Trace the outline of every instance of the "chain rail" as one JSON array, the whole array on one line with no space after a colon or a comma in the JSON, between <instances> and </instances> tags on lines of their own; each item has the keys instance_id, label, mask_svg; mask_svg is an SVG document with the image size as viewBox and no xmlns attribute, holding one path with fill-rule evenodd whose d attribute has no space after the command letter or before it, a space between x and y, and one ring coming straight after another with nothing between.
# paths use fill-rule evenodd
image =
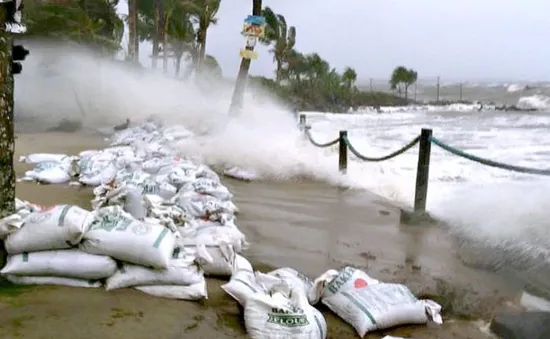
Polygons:
<instances>
[{"instance_id":1,"label":"chain rail","mask_svg":"<svg viewBox=\"0 0 550 339\"><path fill-rule=\"evenodd\" d=\"M453 154L484 165L488 166L516 172L523 173L541 175L550 176L550 170L536 169L526 167L511 165L487 159L483 158L470 154L446 144L434 137L431 137L431 142L436 145L445 150Z\"/></svg>"},{"instance_id":2,"label":"chain rail","mask_svg":"<svg viewBox=\"0 0 550 339\"><path fill-rule=\"evenodd\" d=\"M310 128L306 126L305 133L310 142L315 146L320 148L324 148L332 146L338 143L339 141L339 137L334 140L330 141L326 143L317 143L313 138L310 132Z\"/></svg>"},{"instance_id":3,"label":"chain rail","mask_svg":"<svg viewBox=\"0 0 550 339\"><path fill-rule=\"evenodd\" d=\"M381 157L368 157L363 155L359 153L359 151L354 148L348 138L344 136L344 141L351 153L359 159L364 161L373 162L379 162L391 159L404 153L416 145L420 139L419 135L410 142L401 148L385 156Z\"/></svg>"}]
</instances>

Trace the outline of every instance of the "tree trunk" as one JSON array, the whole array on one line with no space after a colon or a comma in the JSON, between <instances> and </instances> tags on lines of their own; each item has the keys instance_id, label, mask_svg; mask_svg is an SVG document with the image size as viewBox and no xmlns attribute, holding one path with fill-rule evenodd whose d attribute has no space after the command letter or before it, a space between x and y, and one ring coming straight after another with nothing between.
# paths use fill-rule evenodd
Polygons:
<instances>
[{"instance_id":1,"label":"tree trunk","mask_svg":"<svg viewBox=\"0 0 550 339\"><path fill-rule=\"evenodd\" d=\"M4 217L13 213L15 209L15 174L13 165L14 147L15 149L14 136L13 111L13 76L11 73L11 52L12 40L10 34L5 31L6 12L3 6L0 6L0 217ZM6 254L3 242L0 240L0 266L5 263Z\"/></svg>"},{"instance_id":2,"label":"tree trunk","mask_svg":"<svg viewBox=\"0 0 550 339\"><path fill-rule=\"evenodd\" d=\"M157 64L159 52L160 30L160 26L161 4L161 0L154 0L154 24L155 30L153 35L152 48L152 68L155 69L157 68Z\"/></svg>"},{"instance_id":3,"label":"tree trunk","mask_svg":"<svg viewBox=\"0 0 550 339\"><path fill-rule=\"evenodd\" d=\"M279 84L280 84L281 78L282 60L280 58L276 58L276 83Z\"/></svg>"},{"instance_id":4,"label":"tree trunk","mask_svg":"<svg viewBox=\"0 0 550 339\"><path fill-rule=\"evenodd\" d=\"M405 91L404 89L405 95L405 100L408 101L408 93L409 85L405 85Z\"/></svg>"},{"instance_id":5,"label":"tree trunk","mask_svg":"<svg viewBox=\"0 0 550 339\"><path fill-rule=\"evenodd\" d=\"M168 69L168 41L167 24L167 20L166 15L163 15L164 19L163 33L162 37L163 37L162 41L163 57L163 69L164 73L167 73Z\"/></svg>"},{"instance_id":6,"label":"tree trunk","mask_svg":"<svg viewBox=\"0 0 550 339\"><path fill-rule=\"evenodd\" d=\"M138 56L139 40L137 32L137 0L128 0L128 7L129 11L128 22L129 35L128 46L128 56L130 61L136 63L138 62Z\"/></svg>"},{"instance_id":7,"label":"tree trunk","mask_svg":"<svg viewBox=\"0 0 550 339\"><path fill-rule=\"evenodd\" d=\"M181 68L181 62L183 55L183 53L180 53L178 50L178 52L175 56L175 76L176 78L179 77L180 72Z\"/></svg>"},{"instance_id":8,"label":"tree trunk","mask_svg":"<svg viewBox=\"0 0 550 339\"><path fill-rule=\"evenodd\" d=\"M245 90L251 61L250 59L242 58L233 94L230 108L229 115L232 116L238 115L242 107L244 96L244 90ZM260 16L262 9L262 0L253 0L252 15ZM246 46L246 49L251 50L255 48Z\"/></svg>"},{"instance_id":9,"label":"tree trunk","mask_svg":"<svg viewBox=\"0 0 550 339\"><path fill-rule=\"evenodd\" d=\"M168 22L166 13L164 0L160 0L159 15L159 36L162 46L163 65L163 69L164 73L167 73L168 67L168 49L167 51L168 43L167 44L168 37L167 32Z\"/></svg>"},{"instance_id":10,"label":"tree trunk","mask_svg":"<svg viewBox=\"0 0 550 339\"><path fill-rule=\"evenodd\" d=\"M197 73L200 74L202 70L206 54L206 44L207 32L208 26L206 22L201 22L201 25L200 25L198 34L199 49L197 69Z\"/></svg>"}]
</instances>

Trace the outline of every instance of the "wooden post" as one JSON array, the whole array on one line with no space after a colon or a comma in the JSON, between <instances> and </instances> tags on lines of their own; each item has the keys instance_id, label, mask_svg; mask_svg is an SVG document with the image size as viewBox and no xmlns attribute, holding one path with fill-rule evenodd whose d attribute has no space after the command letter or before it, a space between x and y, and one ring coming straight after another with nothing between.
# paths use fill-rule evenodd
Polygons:
<instances>
[{"instance_id":1,"label":"wooden post","mask_svg":"<svg viewBox=\"0 0 550 339\"><path fill-rule=\"evenodd\" d=\"M348 148L344 138L347 138L347 131L340 131L339 134L339 170L340 172L345 174L347 171L347 154Z\"/></svg>"},{"instance_id":2,"label":"wooden post","mask_svg":"<svg viewBox=\"0 0 550 339\"><path fill-rule=\"evenodd\" d=\"M426 205L428 188L431 147L431 143L432 129L422 129L419 144L419 155L418 159L415 192L414 213L418 215L424 214L426 211Z\"/></svg>"},{"instance_id":3,"label":"wooden post","mask_svg":"<svg viewBox=\"0 0 550 339\"><path fill-rule=\"evenodd\" d=\"M436 96L436 103L439 103L440 99L440 78L438 75L437 79Z\"/></svg>"}]
</instances>

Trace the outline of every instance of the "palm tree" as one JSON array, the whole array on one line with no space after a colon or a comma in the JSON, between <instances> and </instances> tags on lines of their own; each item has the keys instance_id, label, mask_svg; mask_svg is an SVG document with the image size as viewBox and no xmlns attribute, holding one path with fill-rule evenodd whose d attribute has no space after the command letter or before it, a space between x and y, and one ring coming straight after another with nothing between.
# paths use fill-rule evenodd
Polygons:
<instances>
[{"instance_id":1,"label":"palm tree","mask_svg":"<svg viewBox=\"0 0 550 339\"><path fill-rule=\"evenodd\" d=\"M270 7L265 7L261 14L266 20L266 35L262 42L269 44L274 43L274 47L269 51L272 52L276 63L276 83L279 84L284 73L282 68L284 63L290 55L296 43L296 28L292 26L288 28L286 20L284 16L273 12Z\"/></svg>"},{"instance_id":2,"label":"palm tree","mask_svg":"<svg viewBox=\"0 0 550 339\"><path fill-rule=\"evenodd\" d=\"M196 20L198 24L198 30L196 34L197 43L198 43L200 47L198 55L198 61L197 68L200 72L206 53L206 49L207 31L211 24L216 24L217 20L216 16L219 10L221 0L192 0L195 5L196 10L195 15Z\"/></svg>"},{"instance_id":3,"label":"palm tree","mask_svg":"<svg viewBox=\"0 0 550 339\"><path fill-rule=\"evenodd\" d=\"M116 6L119 1L83 0L72 1L65 3L45 3L36 0L25 3L25 12L27 31L25 35L30 36L52 37L58 40L70 41L89 46L110 53L119 50L124 28L123 23L116 13Z\"/></svg>"},{"instance_id":4,"label":"palm tree","mask_svg":"<svg viewBox=\"0 0 550 339\"><path fill-rule=\"evenodd\" d=\"M344 83L346 87L351 88L353 87L357 79L357 75L356 71L352 68L347 66L342 75L342 80Z\"/></svg>"},{"instance_id":5,"label":"palm tree","mask_svg":"<svg viewBox=\"0 0 550 339\"><path fill-rule=\"evenodd\" d=\"M128 25L129 31L128 52L128 56L131 61L135 63L139 63L139 41L137 25L138 17L138 0L128 0Z\"/></svg>"}]
</instances>

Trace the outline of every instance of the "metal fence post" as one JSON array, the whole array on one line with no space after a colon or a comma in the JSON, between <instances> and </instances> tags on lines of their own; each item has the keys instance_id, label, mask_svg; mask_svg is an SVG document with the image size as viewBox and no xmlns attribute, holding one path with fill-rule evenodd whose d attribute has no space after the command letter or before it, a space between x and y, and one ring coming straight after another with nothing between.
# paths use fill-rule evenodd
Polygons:
<instances>
[{"instance_id":1,"label":"metal fence post","mask_svg":"<svg viewBox=\"0 0 550 339\"><path fill-rule=\"evenodd\" d=\"M426 211L426 205L428 188L431 147L431 143L432 129L422 129L421 132L419 144L419 155L418 159L415 191L414 212L416 214L424 214Z\"/></svg>"},{"instance_id":2,"label":"metal fence post","mask_svg":"<svg viewBox=\"0 0 550 339\"><path fill-rule=\"evenodd\" d=\"M340 172L345 174L347 171L347 156L348 148L345 139L347 139L347 131L340 131L339 134L339 170Z\"/></svg>"}]
</instances>

